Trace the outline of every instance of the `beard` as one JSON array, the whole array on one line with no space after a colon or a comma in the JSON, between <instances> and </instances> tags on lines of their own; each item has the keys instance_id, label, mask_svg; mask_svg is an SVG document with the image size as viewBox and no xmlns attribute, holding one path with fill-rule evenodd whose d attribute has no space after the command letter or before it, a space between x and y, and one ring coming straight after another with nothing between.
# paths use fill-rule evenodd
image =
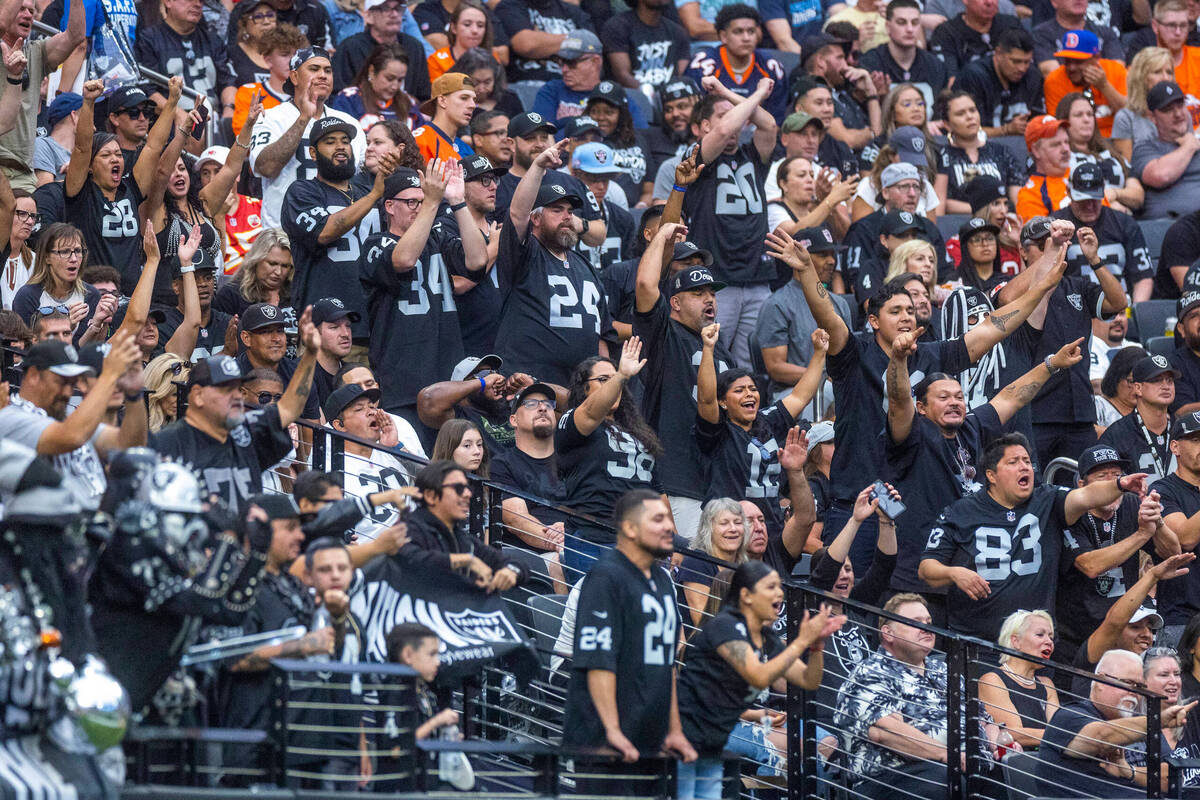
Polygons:
<instances>
[{"instance_id":1,"label":"beard","mask_svg":"<svg viewBox=\"0 0 1200 800\"><path fill-rule=\"evenodd\" d=\"M1190 334L1186 331L1184 331L1184 339L1187 347L1192 350L1200 350L1200 331L1198 331L1194 334Z\"/></svg>"},{"instance_id":2,"label":"beard","mask_svg":"<svg viewBox=\"0 0 1200 800\"><path fill-rule=\"evenodd\" d=\"M222 423L226 430L233 430L242 424L245 420L245 414L241 411L235 411L224 417Z\"/></svg>"},{"instance_id":3,"label":"beard","mask_svg":"<svg viewBox=\"0 0 1200 800\"><path fill-rule=\"evenodd\" d=\"M354 175L356 171L353 159L348 159L343 165L326 158L318 152L315 157L319 177L329 182L340 182L350 180Z\"/></svg>"},{"instance_id":4,"label":"beard","mask_svg":"<svg viewBox=\"0 0 1200 800\"><path fill-rule=\"evenodd\" d=\"M541 423L536 423L532 426L531 431L535 438L542 440L546 440L552 438L555 434L555 425L550 422L543 422Z\"/></svg>"},{"instance_id":5,"label":"beard","mask_svg":"<svg viewBox=\"0 0 1200 800\"><path fill-rule=\"evenodd\" d=\"M573 230L566 228L560 228L554 232L551 238L554 243L564 250L571 250L579 243L579 236Z\"/></svg>"},{"instance_id":6,"label":"beard","mask_svg":"<svg viewBox=\"0 0 1200 800\"><path fill-rule=\"evenodd\" d=\"M470 404L485 416L493 420L500 420L507 421L510 411L510 405L503 399L494 399L487 396L475 395L470 398Z\"/></svg>"}]
</instances>

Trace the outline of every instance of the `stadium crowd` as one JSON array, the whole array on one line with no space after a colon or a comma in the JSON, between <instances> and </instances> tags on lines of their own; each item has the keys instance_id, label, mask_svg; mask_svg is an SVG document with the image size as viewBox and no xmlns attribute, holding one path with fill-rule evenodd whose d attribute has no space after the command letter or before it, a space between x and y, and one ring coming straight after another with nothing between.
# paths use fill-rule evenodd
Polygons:
<instances>
[{"instance_id":1,"label":"stadium crowd","mask_svg":"<svg viewBox=\"0 0 1200 800\"><path fill-rule=\"evenodd\" d=\"M785 683L815 692L821 762L863 797L941 797L946 780L947 668L925 623L1162 694L1164 751L1200 755L1200 726L1187 723L1200 683L1200 462L1200 4L1191 0L675 0L161 0L0 0L0 238L5 262L0 291L0 604L7 622L0 634L0 788L94 798L112 795L113 759L49 736L61 706L51 674L106 675L122 685L137 723L267 728L271 658L402 661L418 672L422 739L459 724L437 684L438 632L413 623L372 631L360 586L398 563L516 603L553 594L566 606L548 678L566 692L564 746L608 746L628 762L664 748L680 757L678 798L720 797L721 752L735 750L779 774L786 749ZM1006 751L1037 751L1042 793L1123 796L1145 791L1147 718L1138 695L1005 656L979 679L986 770ZM179 663L196 642L299 626L308 633L225 661L210 686ZM362 756L296 764L296 785L352 790L378 770L364 734ZM781 609L787 579L886 610L878 621L831 602L808 612L789 641ZM627 791L604 760L591 769L596 794ZM312 446L321 427L345 439L344 456ZM491 514L498 538L473 535L466 520Z\"/></svg>"}]
</instances>

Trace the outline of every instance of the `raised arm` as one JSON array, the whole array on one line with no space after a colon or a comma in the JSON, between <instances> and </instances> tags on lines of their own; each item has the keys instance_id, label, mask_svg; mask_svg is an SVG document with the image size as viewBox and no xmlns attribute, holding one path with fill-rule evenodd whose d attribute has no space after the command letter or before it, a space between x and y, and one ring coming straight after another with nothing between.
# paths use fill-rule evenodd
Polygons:
<instances>
[{"instance_id":1,"label":"raised arm","mask_svg":"<svg viewBox=\"0 0 1200 800\"><path fill-rule=\"evenodd\" d=\"M1044 361L1007 386L989 402L995 410L1001 422L1006 424L1022 408L1031 402L1052 374ZM1065 345L1047 359L1055 372L1070 368L1081 361L1083 357L1081 346L1084 339L1080 338Z\"/></svg>"},{"instance_id":2,"label":"raised arm","mask_svg":"<svg viewBox=\"0 0 1200 800\"><path fill-rule=\"evenodd\" d=\"M418 415L422 423L436 430L454 417L454 406L476 393L484 394L488 399L499 401L503 399L504 376L496 371L485 377L472 377L462 381L444 381L429 385L419 392L417 400Z\"/></svg>"},{"instance_id":3,"label":"raised arm","mask_svg":"<svg viewBox=\"0 0 1200 800\"><path fill-rule=\"evenodd\" d=\"M150 308L157 272L160 266L160 253L156 236L151 223L144 219L142 225L143 237L144 263L141 274L128 303L123 321L118 331L126 331L132 336L136 337L148 320Z\"/></svg>"},{"instance_id":4,"label":"raised arm","mask_svg":"<svg viewBox=\"0 0 1200 800\"><path fill-rule=\"evenodd\" d=\"M1090 509L1106 505L1115 501L1126 491L1132 491L1141 496L1145 496L1147 473L1136 473L1122 476L1115 480L1098 482L1072 490L1066 495L1064 512L1068 525L1073 524Z\"/></svg>"},{"instance_id":5,"label":"raised arm","mask_svg":"<svg viewBox=\"0 0 1200 800\"><path fill-rule=\"evenodd\" d=\"M68 22L65 30L55 34L47 40L45 48L45 61L47 70L54 70L67 59L76 48L86 40L86 15L83 0L70 0L68 11ZM23 4L19 2L15 4L18 8Z\"/></svg>"},{"instance_id":6,"label":"raised arm","mask_svg":"<svg viewBox=\"0 0 1200 800\"><path fill-rule=\"evenodd\" d=\"M645 359L640 359L642 345L640 337L634 336L623 343L618 370L606 381L600 383L575 410L573 417L574 425L581 435L588 436L600 426L611 412L621 393L626 382L639 373L646 363Z\"/></svg>"},{"instance_id":7,"label":"raised arm","mask_svg":"<svg viewBox=\"0 0 1200 800\"><path fill-rule=\"evenodd\" d=\"M713 323L704 327L701 332L702 348L701 359L697 374L697 411L700 417L712 424L720 423L720 409L717 394L717 378L715 365L714 350L719 337L720 323Z\"/></svg>"},{"instance_id":8,"label":"raised arm","mask_svg":"<svg viewBox=\"0 0 1200 800\"><path fill-rule=\"evenodd\" d=\"M635 309L640 313L648 313L659 299L661 292L660 287L666 266L673 253L674 242L687 235L687 228L675 222L668 222L664 219L639 261L635 278Z\"/></svg>"},{"instance_id":9,"label":"raised arm","mask_svg":"<svg viewBox=\"0 0 1200 800\"><path fill-rule=\"evenodd\" d=\"M82 87L83 100L77 121L74 144L66 170L64 182L64 193L67 198L72 198L78 195L87 180L91 164L92 150L92 141L95 130L94 119L94 107L96 99L100 96L103 90L103 82L99 80L88 80Z\"/></svg>"},{"instance_id":10,"label":"raised arm","mask_svg":"<svg viewBox=\"0 0 1200 800\"><path fill-rule=\"evenodd\" d=\"M1152 491L1140 502L1137 530L1108 546L1080 554L1074 560L1074 567L1089 578L1094 579L1131 558L1151 539L1155 539L1156 552L1163 558L1178 554L1180 549L1173 533L1163 524L1158 492ZM1164 531L1164 536L1161 540L1157 538L1159 531ZM1175 545L1171 553L1171 541Z\"/></svg>"},{"instance_id":11,"label":"raised arm","mask_svg":"<svg viewBox=\"0 0 1200 800\"><path fill-rule=\"evenodd\" d=\"M451 209L458 208L452 212L458 224L463 249L464 267L473 273L483 270L490 264L488 243L479 227L475 222L465 202L465 191L464 176L461 161L454 160L446 163L444 196Z\"/></svg>"},{"instance_id":12,"label":"raised arm","mask_svg":"<svg viewBox=\"0 0 1200 800\"><path fill-rule=\"evenodd\" d=\"M421 186L424 198L421 208L413 222L393 249L392 256L392 265L397 272L409 271L415 266L425 248L433 224L446 189L447 162L439 160L432 160L427 163ZM477 231L477 227L472 224L468 227ZM380 192L382 197L383 189L381 184Z\"/></svg>"},{"instance_id":13,"label":"raised arm","mask_svg":"<svg viewBox=\"0 0 1200 800\"><path fill-rule=\"evenodd\" d=\"M892 350L885 376L888 404L887 418L889 435L892 442L899 443L908 439L916 414L907 359L917 351L917 341L924 331L922 327L910 332L903 332L898 334L892 345Z\"/></svg>"},{"instance_id":14,"label":"raised arm","mask_svg":"<svg viewBox=\"0 0 1200 800\"><path fill-rule=\"evenodd\" d=\"M159 116L149 132L147 140L134 165L132 175L143 196L149 199L153 197L157 173L160 169L160 159L167 147L173 126L177 118L175 113L182 88L182 78L173 75L169 80L167 101L159 111ZM177 145L176 158L190 135L190 131L176 130ZM167 174L174 169L175 161L171 161ZM162 189L158 189L158 194L162 195ZM161 184L165 186L165 177Z\"/></svg>"},{"instance_id":15,"label":"raised arm","mask_svg":"<svg viewBox=\"0 0 1200 800\"><path fill-rule=\"evenodd\" d=\"M1089 661L1095 664L1105 652L1118 646L1125 627L1154 587L1161 581L1185 575L1190 571L1186 565L1196 558L1195 553L1182 553L1168 558L1146 571L1110 608L1101 624L1088 638L1085 644Z\"/></svg>"},{"instance_id":16,"label":"raised arm","mask_svg":"<svg viewBox=\"0 0 1200 800\"><path fill-rule=\"evenodd\" d=\"M770 95L774 87L774 79L762 78L756 88L756 92L746 99L734 93L714 76L707 76L702 79L703 88L711 94L716 94L736 106L754 101L748 121L755 126L753 137L756 149L762 161L767 162L775 152L777 127L774 117L760 106ZM760 99L753 101L761 90L762 94ZM711 158L716 158L720 151L716 151ZM711 160L705 150L706 161Z\"/></svg>"},{"instance_id":17,"label":"raised arm","mask_svg":"<svg viewBox=\"0 0 1200 800\"><path fill-rule=\"evenodd\" d=\"M794 425L788 432L784 445L779 452L779 463L788 476L789 496L792 511L783 528L781 538L784 547L794 559L801 556L817 518L815 500L803 470L808 456L808 443L806 434Z\"/></svg>"},{"instance_id":18,"label":"raised arm","mask_svg":"<svg viewBox=\"0 0 1200 800\"><path fill-rule=\"evenodd\" d=\"M335 242L358 224L383 199L385 179L395 170L396 160L392 154L386 154L380 157L372 187L368 193L348 206L329 216L318 237L318 243L327 246ZM432 213L437 213L435 207Z\"/></svg>"},{"instance_id":19,"label":"raised arm","mask_svg":"<svg viewBox=\"0 0 1200 800\"><path fill-rule=\"evenodd\" d=\"M565 139L546 149L536 157L515 189L509 208L509 219L519 240L524 240L530 223L530 218L542 180L548 170L560 167L569 141Z\"/></svg>"},{"instance_id":20,"label":"raised arm","mask_svg":"<svg viewBox=\"0 0 1200 800\"><path fill-rule=\"evenodd\" d=\"M134 169L135 180L139 174L150 181L147 185L139 182L139 187L145 198L142 204L142 214L150 220L156 231L160 232L165 228L167 221L165 205L165 190L179 160L187 140L191 135L192 124L200 119L199 114L195 110L189 111L176 107L174 111L175 119L175 134L153 161L154 167L153 171L146 173L144 169L150 162L148 146L143 148Z\"/></svg>"},{"instance_id":21,"label":"raised arm","mask_svg":"<svg viewBox=\"0 0 1200 800\"><path fill-rule=\"evenodd\" d=\"M818 279L808 252L790 236L781 236L772 232L766 236L766 250L769 255L782 261L789 266L798 277L807 302L818 326L826 331L829 337L828 354L837 355L846 345L850 336L849 330L834 306L827 290Z\"/></svg>"},{"instance_id":22,"label":"raised arm","mask_svg":"<svg viewBox=\"0 0 1200 800\"><path fill-rule=\"evenodd\" d=\"M119 332L110 339L111 346L103 361L102 369L97 381L85 395L77 408L62 420L50 423L40 435L36 448L39 455L51 456L65 454L77 449L91 440L107 411L108 404L119 380L129 371L130 367L140 362L141 352L131 334Z\"/></svg>"},{"instance_id":23,"label":"raised arm","mask_svg":"<svg viewBox=\"0 0 1200 800\"><path fill-rule=\"evenodd\" d=\"M21 82L25 73L27 60L23 50L24 40L19 38L12 48L0 41L0 54L3 58L7 81L17 80L17 84L5 83L3 94L0 98L0 136L14 129L20 114L23 97Z\"/></svg>"},{"instance_id":24,"label":"raised arm","mask_svg":"<svg viewBox=\"0 0 1200 800\"><path fill-rule=\"evenodd\" d=\"M778 654L765 662L761 662L745 640L731 640L717 647L717 653L752 687L759 690L769 688L778 678L783 677L804 653L817 642L823 641L823 634L827 628L832 628L827 635L831 635L843 625L846 617L832 617L828 606L823 606L819 613L811 615L806 612L797 636ZM817 687L808 685L808 689L812 690Z\"/></svg>"},{"instance_id":25,"label":"raised arm","mask_svg":"<svg viewBox=\"0 0 1200 800\"><path fill-rule=\"evenodd\" d=\"M236 136L225 162L209 184L200 190L199 196L207 213L216 222L229 195L233 191L240 175L251 145L253 128L263 110L261 89L256 87L253 94L246 120L241 132Z\"/></svg>"},{"instance_id":26,"label":"raised arm","mask_svg":"<svg viewBox=\"0 0 1200 800\"><path fill-rule=\"evenodd\" d=\"M993 347L1018 328L1030 315L1046 295L1056 287L1066 268L1066 245L1064 244L1059 250L1054 266L1046 275L1035 283L1031 290L993 312L988 319L988 324L981 324L964 334L963 340L967 347L972 364L974 363Z\"/></svg>"},{"instance_id":27,"label":"raised arm","mask_svg":"<svg viewBox=\"0 0 1200 800\"><path fill-rule=\"evenodd\" d=\"M293 157L310 122L315 118L319 104L317 100L317 88L311 85L306 95L294 95L292 101L299 111L298 117L278 139L262 148L254 158L252 165L253 171L260 177L271 179L276 178L285 166Z\"/></svg>"},{"instance_id":28,"label":"raised arm","mask_svg":"<svg viewBox=\"0 0 1200 800\"><path fill-rule=\"evenodd\" d=\"M166 344L164 350L190 362L201 327L201 311L195 273L195 266L191 261L199 246L201 238L201 227L194 224L186 240L181 240L178 248L184 308L183 320Z\"/></svg>"},{"instance_id":29,"label":"raised arm","mask_svg":"<svg viewBox=\"0 0 1200 800\"><path fill-rule=\"evenodd\" d=\"M317 352L321 345L320 334L311 321L311 306L305 309L300 318L298 327L302 346L302 354L294 373L278 404L278 410L282 426L286 427L302 417L313 382Z\"/></svg>"},{"instance_id":30,"label":"raised arm","mask_svg":"<svg viewBox=\"0 0 1200 800\"><path fill-rule=\"evenodd\" d=\"M816 328L811 335L813 354L803 374L795 384L792 390L781 399L785 407L793 418L797 418L810 403L824 381L824 367L829 345L829 335L823 328Z\"/></svg>"},{"instance_id":31,"label":"raised arm","mask_svg":"<svg viewBox=\"0 0 1200 800\"><path fill-rule=\"evenodd\" d=\"M731 140L737 137L746 123L750 121L773 89L774 81L767 78L761 78L754 93L744 98L732 95L737 100L729 100L734 104L732 109L724 115L700 141L701 160L707 164L719 157ZM706 76L702 81L705 89L711 92L719 93L725 88L713 76ZM762 111L770 120L770 128L773 139L775 123L766 112ZM755 141L761 157L762 150L756 133Z\"/></svg>"}]
</instances>

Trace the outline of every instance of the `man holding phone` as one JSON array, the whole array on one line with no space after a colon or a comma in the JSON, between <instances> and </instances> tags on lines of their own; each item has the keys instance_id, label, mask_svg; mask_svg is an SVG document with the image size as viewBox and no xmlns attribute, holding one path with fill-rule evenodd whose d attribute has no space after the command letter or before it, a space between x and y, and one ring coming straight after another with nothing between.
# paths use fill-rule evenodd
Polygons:
<instances>
[{"instance_id":1,"label":"man holding phone","mask_svg":"<svg viewBox=\"0 0 1200 800\"><path fill-rule=\"evenodd\" d=\"M946 493L951 486L960 498L978 491L982 485L977 465L987 444L1002 434L1010 420L1030 401L1054 370L1065 369L1083 358L1078 339L996 394L990 401L968 412L962 386L956 378L941 372L933 372L917 382L914 392L910 386L909 357L915 354L923 328L899 334L893 342L885 379L888 393L888 409L885 434L886 455L884 473L905 500L907 511L900 517L884 509L896 522L897 561L890 585L892 592L916 592L924 597L936 625L946 624L946 590L932 587L917 575L930 527L952 496Z\"/></svg>"}]
</instances>

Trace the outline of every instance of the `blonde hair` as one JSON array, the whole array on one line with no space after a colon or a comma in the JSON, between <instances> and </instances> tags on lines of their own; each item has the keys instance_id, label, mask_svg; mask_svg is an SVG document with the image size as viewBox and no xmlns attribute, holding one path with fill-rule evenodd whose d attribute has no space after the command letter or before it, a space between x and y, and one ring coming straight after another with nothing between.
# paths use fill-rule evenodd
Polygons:
<instances>
[{"instance_id":1,"label":"blonde hair","mask_svg":"<svg viewBox=\"0 0 1200 800\"><path fill-rule=\"evenodd\" d=\"M691 548L715 556L713 549L713 540L714 524L717 516L723 512L735 513L742 521L743 534L741 542L733 558L733 564L739 565L747 560L748 537L746 533L745 516L739 502L731 498L725 497L712 499L704 505L696 533L691 542Z\"/></svg>"},{"instance_id":2,"label":"blonde hair","mask_svg":"<svg viewBox=\"0 0 1200 800\"><path fill-rule=\"evenodd\" d=\"M1167 48L1155 47L1148 47L1139 51L1130 64L1127 75L1127 108L1139 116L1148 117L1147 95L1149 90L1147 83L1148 74L1165 66L1173 71L1174 65L1173 58Z\"/></svg>"},{"instance_id":3,"label":"blonde hair","mask_svg":"<svg viewBox=\"0 0 1200 800\"><path fill-rule=\"evenodd\" d=\"M1044 610L1019 610L1009 615L1002 624L997 641L1000 646L1013 649L1017 649L1011 644L1012 637L1021 635L1033 619L1041 619L1049 625L1053 634L1054 622L1050 614ZM1008 654L1000 654L999 663L1004 666L1011 658Z\"/></svg>"},{"instance_id":4,"label":"blonde hair","mask_svg":"<svg viewBox=\"0 0 1200 800\"><path fill-rule=\"evenodd\" d=\"M936 282L937 253L929 242L917 239L904 242L895 248L891 253L885 282L911 271L907 267L907 262L910 257L923 250L927 250L933 258L934 266L933 273L928 280L921 278L933 299Z\"/></svg>"},{"instance_id":5,"label":"blonde hair","mask_svg":"<svg viewBox=\"0 0 1200 800\"><path fill-rule=\"evenodd\" d=\"M173 381L187 381L189 368L185 366L177 375L174 370L177 364L188 364L174 353L163 353L150 361L143 370L143 382L148 394L148 428L150 432L158 432L168 421L161 407L162 401L174 394L177 388Z\"/></svg>"},{"instance_id":6,"label":"blonde hair","mask_svg":"<svg viewBox=\"0 0 1200 800\"><path fill-rule=\"evenodd\" d=\"M258 282L256 273L258 264L266 258L272 249L278 248L286 250L291 253L290 240L287 234L280 228L269 228L261 231L245 255L237 273L238 288L242 297L251 303L266 302L266 297ZM285 305L289 299L294 272L294 266L288 271L280 290L280 305Z\"/></svg>"}]
</instances>

